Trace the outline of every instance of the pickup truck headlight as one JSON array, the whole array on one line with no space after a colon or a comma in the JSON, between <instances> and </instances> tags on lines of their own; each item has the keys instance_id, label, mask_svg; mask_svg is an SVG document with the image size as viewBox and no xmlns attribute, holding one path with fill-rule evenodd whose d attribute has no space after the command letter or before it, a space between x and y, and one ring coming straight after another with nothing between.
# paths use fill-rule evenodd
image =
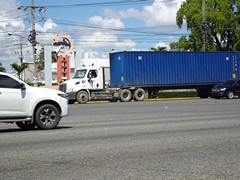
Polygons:
<instances>
[{"instance_id":1,"label":"pickup truck headlight","mask_svg":"<svg viewBox=\"0 0 240 180\"><path fill-rule=\"evenodd\" d=\"M68 95L66 94L61 94L59 93L58 95L63 98L64 98L68 99Z\"/></svg>"},{"instance_id":2,"label":"pickup truck headlight","mask_svg":"<svg viewBox=\"0 0 240 180\"><path fill-rule=\"evenodd\" d=\"M220 88L220 91L225 91L227 89L225 88Z\"/></svg>"}]
</instances>

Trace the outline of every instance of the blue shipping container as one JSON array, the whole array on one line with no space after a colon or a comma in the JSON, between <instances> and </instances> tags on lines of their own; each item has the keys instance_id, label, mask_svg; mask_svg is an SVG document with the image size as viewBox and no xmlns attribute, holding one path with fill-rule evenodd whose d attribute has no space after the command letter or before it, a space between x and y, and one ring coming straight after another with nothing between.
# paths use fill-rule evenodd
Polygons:
<instances>
[{"instance_id":1,"label":"blue shipping container","mask_svg":"<svg viewBox=\"0 0 240 180\"><path fill-rule=\"evenodd\" d=\"M165 86L191 86L200 85L217 84L232 78L239 78L240 76L239 68L240 53L234 52L171 52L135 51L133 52L118 52L110 54L110 65L111 87L125 87L134 86L138 87Z\"/></svg>"}]
</instances>

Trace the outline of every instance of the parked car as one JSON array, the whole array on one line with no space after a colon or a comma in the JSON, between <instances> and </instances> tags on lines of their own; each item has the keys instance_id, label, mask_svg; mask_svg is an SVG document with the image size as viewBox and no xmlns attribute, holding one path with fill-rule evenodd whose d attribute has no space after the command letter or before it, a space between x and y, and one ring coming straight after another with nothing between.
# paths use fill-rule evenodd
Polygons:
<instances>
[{"instance_id":1,"label":"parked car","mask_svg":"<svg viewBox=\"0 0 240 180\"><path fill-rule=\"evenodd\" d=\"M52 129L57 127L61 118L68 115L68 96L63 92L51 89L44 88L32 87L28 85L22 81L13 76L9 74L0 72L0 122L9 123L16 123L16 125L22 129L27 130L33 129L36 126L41 129Z\"/></svg>"},{"instance_id":2,"label":"parked car","mask_svg":"<svg viewBox=\"0 0 240 180\"><path fill-rule=\"evenodd\" d=\"M212 89L211 93L211 97L215 98L217 99L221 97L225 97L229 99L233 99L235 95L240 96L240 79L231 79L226 81L222 84L215 85Z\"/></svg>"}]
</instances>

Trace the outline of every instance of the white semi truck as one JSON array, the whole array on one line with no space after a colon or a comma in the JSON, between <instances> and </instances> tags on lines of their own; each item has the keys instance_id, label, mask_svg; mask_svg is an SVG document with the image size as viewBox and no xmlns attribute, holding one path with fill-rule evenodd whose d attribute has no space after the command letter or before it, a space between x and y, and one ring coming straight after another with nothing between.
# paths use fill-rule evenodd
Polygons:
<instances>
[{"instance_id":1,"label":"white semi truck","mask_svg":"<svg viewBox=\"0 0 240 180\"><path fill-rule=\"evenodd\" d=\"M110 53L109 60L110 66L98 65L91 64L82 69L76 71L74 78L65 82L60 85L59 89L69 95L69 102L72 103L77 100L80 104L86 103L88 100L95 99L106 99L110 101L115 101L119 100L123 102L127 102L133 99L136 101L143 101L148 95L151 95L160 90L181 89L196 89L199 97L202 98L208 98L211 94L211 90L213 86L232 78L238 78L240 75L239 67L240 53L236 52L163 52L141 51L135 51L129 52L125 51L123 52L118 52Z\"/></svg>"},{"instance_id":2,"label":"white semi truck","mask_svg":"<svg viewBox=\"0 0 240 180\"><path fill-rule=\"evenodd\" d=\"M59 89L62 91L66 92L69 96L69 104L71 104L75 102L76 101L81 104L84 104L93 99L107 99L110 101L118 101L117 96L115 99L113 94L117 92L115 88L110 90L109 86L110 80L110 71L109 66L95 66L94 62L92 64L87 66L83 66L82 69L76 71L76 72L73 78L64 82L60 84Z\"/></svg>"}]
</instances>

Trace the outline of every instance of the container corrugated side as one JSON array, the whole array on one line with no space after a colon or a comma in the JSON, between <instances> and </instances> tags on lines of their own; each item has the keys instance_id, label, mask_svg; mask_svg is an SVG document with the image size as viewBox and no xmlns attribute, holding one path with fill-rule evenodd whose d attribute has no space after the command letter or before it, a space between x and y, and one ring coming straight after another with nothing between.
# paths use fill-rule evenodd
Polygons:
<instances>
[{"instance_id":1,"label":"container corrugated side","mask_svg":"<svg viewBox=\"0 0 240 180\"><path fill-rule=\"evenodd\" d=\"M239 78L239 60L240 58L239 53L231 52L167 52L137 51L135 52L119 52L110 54L110 60L111 86L163 86L186 85L216 84L232 78L234 76Z\"/></svg>"}]
</instances>

